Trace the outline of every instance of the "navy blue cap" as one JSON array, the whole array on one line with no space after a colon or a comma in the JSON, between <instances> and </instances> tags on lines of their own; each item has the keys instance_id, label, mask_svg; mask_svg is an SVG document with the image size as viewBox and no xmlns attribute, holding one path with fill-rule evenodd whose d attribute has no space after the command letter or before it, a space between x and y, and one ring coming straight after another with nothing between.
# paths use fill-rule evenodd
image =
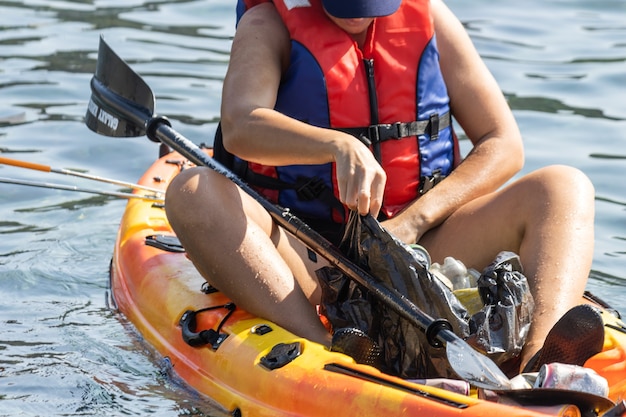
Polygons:
<instances>
[{"instance_id":1,"label":"navy blue cap","mask_svg":"<svg viewBox=\"0 0 626 417\"><path fill-rule=\"evenodd\" d=\"M353 18L376 17L387 16L393 14L399 7L402 0L322 0L323 5L327 12L333 16L339 18Z\"/></svg>"}]
</instances>

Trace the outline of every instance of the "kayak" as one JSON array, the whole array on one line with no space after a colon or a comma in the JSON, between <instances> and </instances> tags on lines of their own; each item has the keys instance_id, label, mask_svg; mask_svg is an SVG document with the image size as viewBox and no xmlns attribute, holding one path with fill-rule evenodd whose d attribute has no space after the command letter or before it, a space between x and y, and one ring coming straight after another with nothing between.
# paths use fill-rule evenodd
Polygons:
<instances>
[{"instance_id":1,"label":"kayak","mask_svg":"<svg viewBox=\"0 0 626 417\"><path fill-rule=\"evenodd\" d=\"M571 398L559 399L557 395L528 395L535 400L510 402L487 399L475 387L463 392L423 381L408 381L385 374L370 366L356 363L352 358L290 333L274 323L252 315L234 304L223 294L208 284L199 274L180 245L166 218L163 204L145 199L128 200L120 225L111 264L111 297L116 309L131 322L145 340L170 363L172 371L189 386L235 416L422 416L490 416L494 415L521 416L574 415L565 413L570 402L585 415L622 415L620 409L626 396L626 327L615 310L589 296L583 301L600 306L605 326L605 339L603 351L589 359L585 364L607 380L609 388L608 399L589 398L584 392L572 393ZM170 152L156 160L140 179L139 184L165 191L171 179L190 163L178 153Z\"/></svg>"}]
</instances>

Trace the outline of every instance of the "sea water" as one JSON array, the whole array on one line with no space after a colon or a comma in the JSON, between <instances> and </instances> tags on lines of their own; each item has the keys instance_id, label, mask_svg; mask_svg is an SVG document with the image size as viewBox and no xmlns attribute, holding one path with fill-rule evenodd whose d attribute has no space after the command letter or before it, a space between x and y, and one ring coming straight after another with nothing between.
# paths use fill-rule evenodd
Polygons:
<instances>
[{"instance_id":1,"label":"sea water","mask_svg":"<svg viewBox=\"0 0 626 417\"><path fill-rule=\"evenodd\" d=\"M171 377L167 365L107 303L108 270L117 227L126 202L101 196L0 184L0 416L73 416L96 415L222 416L224 412ZM174 128L197 143L211 143L219 116L220 93L234 27L234 2L226 0L147 1L143 0L0 0L0 156L62 168L83 170L95 175L134 182L157 156L158 146L145 139L111 139L94 134L82 124L90 94L89 83L95 67L100 36L154 88L158 114L169 116ZM526 164L521 174L549 164L569 164L584 170L596 187L596 231L593 267L588 289L626 314L626 65L626 2L620 1L585 0L473 1L451 0L446 3L460 17L512 107L525 139ZM41 172L0 166L0 177L54 182L113 191L117 187Z\"/></svg>"}]
</instances>

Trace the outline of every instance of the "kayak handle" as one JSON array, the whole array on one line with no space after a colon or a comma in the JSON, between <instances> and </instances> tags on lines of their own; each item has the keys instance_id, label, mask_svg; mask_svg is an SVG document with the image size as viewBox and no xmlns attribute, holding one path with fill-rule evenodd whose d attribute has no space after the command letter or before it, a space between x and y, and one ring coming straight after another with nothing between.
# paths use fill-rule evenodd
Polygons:
<instances>
[{"instance_id":1,"label":"kayak handle","mask_svg":"<svg viewBox=\"0 0 626 417\"><path fill-rule=\"evenodd\" d=\"M200 347L210 344L215 351L228 336L228 334L220 333L221 328L225 322L232 314L236 308L235 303L228 303L224 305L206 308L195 311L193 310L186 310L181 317L179 321L183 340L189 345L193 347ZM221 321L216 330L212 329L204 330L197 332L196 327L197 322L196 317L198 313L218 308L226 308L228 312Z\"/></svg>"}]
</instances>

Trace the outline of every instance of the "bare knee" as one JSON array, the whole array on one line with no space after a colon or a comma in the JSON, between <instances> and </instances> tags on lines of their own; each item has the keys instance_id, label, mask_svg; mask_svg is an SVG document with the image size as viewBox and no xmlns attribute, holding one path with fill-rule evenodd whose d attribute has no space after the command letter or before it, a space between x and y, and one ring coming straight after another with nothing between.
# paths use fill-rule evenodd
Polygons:
<instances>
[{"instance_id":1,"label":"bare knee","mask_svg":"<svg viewBox=\"0 0 626 417\"><path fill-rule=\"evenodd\" d=\"M251 221L255 223L269 235L275 226L271 218L261 205L248 196L232 181L219 173L208 168L199 167L185 170L174 178L166 191L165 206L167 216L170 223L176 233L188 233L196 235L200 229L209 230L213 233L232 232L234 223L244 225Z\"/></svg>"},{"instance_id":2,"label":"bare knee","mask_svg":"<svg viewBox=\"0 0 626 417\"><path fill-rule=\"evenodd\" d=\"M206 168L197 167L184 170L174 178L167 188L165 202L166 213L169 221L175 229L183 223L189 224L194 222L194 219L203 218L207 221L210 216L206 216L207 212L213 212L214 208L210 206L219 199L214 196L219 196L225 194L224 183L220 179L218 174Z\"/></svg>"},{"instance_id":3,"label":"bare knee","mask_svg":"<svg viewBox=\"0 0 626 417\"><path fill-rule=\"evenodd\" d=\"M571 212L585 213L593 215L595 191L591 182L587 176L581 171L573 167L562 165L555 165L540 169L528 175L529 182L532 186L531 193L534 194L535 200L539 200L544 204L548 205L552 208L560 207Z\"/></svg>"},{"instance_id":4,"label":"bare knee","mask_svg":"<svg viewBox=\"0 0 626 417\"><path fill-rule=\"evenodd\" d=\"M576 168L564 165L553 165L537 170L536 172L561 186L566 186L570 189L593 193L593 185L587 176L583 172Z\"/></svg>"},{"instance_id":5,"label":"bare knee","mask_svg":"<svg viewBox=\"0 0 626 417\"><path fill-rule=\"evenodd\" d=\"M166 192L165 205L168 216L177 214L188 206L188 199L192 198L196 193L199 181L198 176L200 175L197 168L191 168L183 171L174 178L168 186Z\"/></svg>"}]
</instances>

